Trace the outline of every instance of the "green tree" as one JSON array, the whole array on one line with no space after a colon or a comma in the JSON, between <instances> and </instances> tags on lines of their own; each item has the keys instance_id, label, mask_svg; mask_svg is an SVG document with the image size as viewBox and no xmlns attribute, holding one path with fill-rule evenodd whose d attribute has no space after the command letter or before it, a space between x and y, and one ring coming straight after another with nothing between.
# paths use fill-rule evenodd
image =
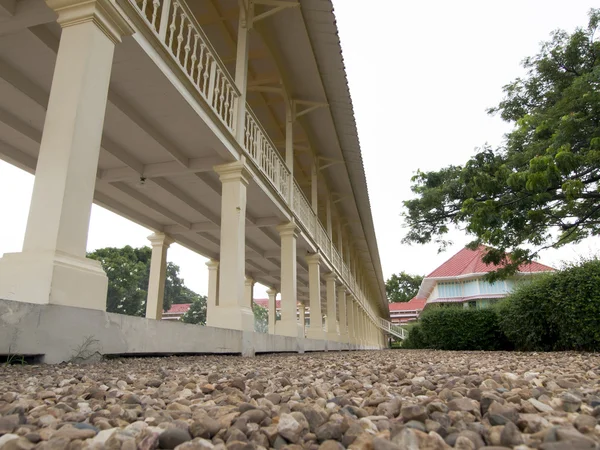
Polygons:
<instances>
[{"instance_id":1,"label":"green tree","mask_svg":"<svg viewBox=\"0 0 600 450\"><path fill-rule=\"evenodd\" d=\"M542 249L577 241L600 233L600 43L594 38L600 19L600 10L590 10L588 27L578 29L571 34L561 30L552 33L551 40L543 44L539 53L524 60L523 65L527 72L526 77L517 79L503 88L505 97L498 106L489 110L490 114L499 113L502 119L515 125L500 148L484 147L463 166L453 166L430 172L418 172L413 178L412 190L418 197L404 202L404 216L409 232L403 241L417 243L436 242L442 248L449 243L445 238L451 224L474 236L473 247L483 243L493 247L483 259L488 263L507 262L507 267L494 273L490 278L507 276L515 271L521 263L532 260Z\"/></svg>"},{"instance_id":2,"label":"green tree","mask_svg":"<svg viewBox=\"0 0 600 450\"><path fill-rule=\"evenodd\" d=\"M198 296L198 298L194 299L189 309L183 316L181 320L186 323L195 324L206 325L207 311L207 296Z\"/></svg>"},{"instance_id":3,"label":"green tree","mask_svg":"<svg viewBox=\"0 0 600 450\"><path fill-rule=\"evenodd\" d=\"M151 252L150 247L133 248L129 246L121 248L115 248L109 247L96 250L87 254L89 258L100 261L109 279L107 302L107 311L130 315L144 316L150 268ZM163 304L164 312L171 308L171 304L192 303L201 297L184 285L184 280L179 277L179 267L169 262L167 266L167 275L165 283L165 292Z\"/></svg>"},{"instance_id":4,"label":"green tree","mask_svg":"<svg viewBox=\"0 0 600 450\"><path fill-rule=\"evenodd\" d=\"M385 283L387 297L389 302L407 302L414 298L418 291L424 276L416 275L411 275L403 271L397 274L393 274Z\"/></svg>"},{"instance_id":5,"label":"green tree","mask_svg":"<svg viewBox=\"0 0 600 450\"><path fill-rule=\"evenodd\" d=\"M252 304L252 308L254 316L254 327L256 332L264 333L268 332L268 309L263 307L259 305L253 301Z\"/></svg>"}]
</instances>

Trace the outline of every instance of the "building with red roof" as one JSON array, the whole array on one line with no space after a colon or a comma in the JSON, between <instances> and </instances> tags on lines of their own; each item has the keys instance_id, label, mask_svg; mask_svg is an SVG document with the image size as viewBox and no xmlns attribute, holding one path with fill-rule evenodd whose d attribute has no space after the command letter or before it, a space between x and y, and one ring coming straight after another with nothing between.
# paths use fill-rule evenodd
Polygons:
<instances>
[{"instance_id":1,"label":"building with red roof","mask_svg":"<svg viewBox=\"0 0 600 450\"><path fill-rule=\"evenodd\" d=\"M508 279L490 283L484 279L485 275L504 266L483 263L483 258L488 250L485 246L481 246L474 250L464 248L457 253L423 279L417 297L426 300L425 307L434 304L462 303L466 307L475 307L480 308L488 306L499 299L505 297L514 289L516 284L529 277L553 271L552 267L537 262L533 262L520 266L516 274Z\"/></svg>"},{"instance_id":2,"label":"building with red roof","mask_svg":"<svg viewBox=\"0 0 600 450\"><path fill-rule=\"evenodd\" d=\"M390 321L394 324L405 324L417 320L426 303L426 299L416 297L407 302L389 303Z\"/></svg>"},{"instance_id":3,"label":"building with red roof","mask_svg":"<svg viewBox=\"0 0 600 450\"><path fill-rule=\"evenodd\" d=\"M169 310L163 313L162 320L180 320L183 315L188 311L191 306L191 303L187 303L183 304L173 304Z\"/></svg>"}]
</instances>

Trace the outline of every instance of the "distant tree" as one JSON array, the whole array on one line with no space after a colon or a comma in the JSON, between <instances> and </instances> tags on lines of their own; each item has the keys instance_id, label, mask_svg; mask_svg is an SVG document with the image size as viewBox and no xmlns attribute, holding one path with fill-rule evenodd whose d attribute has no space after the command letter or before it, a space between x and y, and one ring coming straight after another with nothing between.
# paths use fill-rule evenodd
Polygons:
<instances>
[{"instance_id":1,"label":"distant tree","mask_svg":"<svg viewBox=\"0 0 600 450\"><path fill-rule=\"evenodd\" d=\"M181 319L183 322L193 324L206 325L207 313L207 296L197 296L198 298L194 299L188 311L184 315Z\"/></svg>"},{"instance_id":2,"label":"distant tree","mask_svg":"<svg viewBox=\"0 0 600 450\"><path fill-rule=\"evenodd\" d=\"M115 248L109 247L96 250L87 254L89 258L100 261L109 281L107 300L107 311L130 315L144 316L145 312L150 268L151 252L150 247L133 248L129 245L122 248ZM167 266L167 275L165 283L165 292L163 304L164 311L170 310L171 304L192 303L201 297L185 286L183 279L179 277L179 267L169 262Z\"/></svg>"},{"instance_id":3,"label":"distant tree","mask_svg":"<svg viewBox=\"0 0 600 450\"><path fill-rule=\"evenodd\" d=\"M410 275L403 271L397 274L393 274L386 282L386 291L389 303L402 302L408 302L416 295L424 276L416 275Z\"/></svg>"},{"instance_id":4,"label":"distant tree","mask_svg":"<svg viewBox=\"0 0 600 450\"><path fill-rule=\"evenodd\" d=\"M254 300L252 303L252 308L254 316L254 328L256 332L264 333L268 332L268 309L258 305Z\"/></svg>"},{"instance_id":5,"label":"distant tree","mask_svg":"<svg viewBox=\"0 0 600 450\"><path fill-rule=\"evenodd\" d=\"M600 42L596 33L600 22L600 8L589 12L589 22L587 28L579 28L570 34L562 30L555 31L550 41L543 44L539 53L524 60L523 65L528 74L503 87L505 96L498 106L489 110L514 126L501 147L494 149L486 146L462 166L451 166L430 172L418 172L413 178L412 190L418 197L404 202L404 215L409 231L404 241L418 243L437 242L442 249L449 243L445 238L452 224L475 237L469 248L484 244L493 247L484 258L485 263L506 263L504 268L491 274L488 279L507 276L515 272L520 264L532 260L543 248L558 247L600 233Z\"/></svg>"}]
</instances>

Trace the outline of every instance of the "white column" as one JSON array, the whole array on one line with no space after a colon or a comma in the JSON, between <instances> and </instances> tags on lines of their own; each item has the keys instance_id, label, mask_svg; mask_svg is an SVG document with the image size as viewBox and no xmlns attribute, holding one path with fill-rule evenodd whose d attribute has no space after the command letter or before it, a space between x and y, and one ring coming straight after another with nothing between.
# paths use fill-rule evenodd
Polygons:
<instances>
[{"instance_id":1,"label":"white column","mask_svg":"<svg viewBox=\"0 0 600 450\"><path fill-rule=\"evenodd\" d=\"M207 320L206 322L207 326L214 326L214 320L218 303L219 281L219 262L215 260L211 260L206 263L209 272L208 279L207 311Z\"/></svg>"},{"instance_id":2,"label":"white column","mask_svg":"<svg viewBox=\"0 0 600 450\"><path fill-rule=\"evenodd\" d=\"M317 164L314 159L311 165L311 206L315 214L318 214L318 171Z\"/></svg>"},{"instance_id":3,"label":"white column","mask_svg":"<svg viewBox=\"0 0 600 450\"><path fill-rule=\"evenodd\" d=\"M163 311L164 293L167 270L167 252L170 245L173 241L171 238L163 233L155 233L148 237L152 246L149 280L148 286L145 318L160 320L162 317Z\"/></svg>"},{"instance_id":4,"label":"white column","mask_svg":"<svg viewBox=\"0 0 600 450\"><path fill-rule=\"evenodd\" d=\"M304 338L305 336L305 331L306 311L306 307L304 303L305 302L298 302L299 316L299 323L301 326L301 333L300 337Z\"/></svg>"},{"instance_id":5,"label":"white column","mask_svg":"<svg viewBox=\"0 0 600 450\"><path fill-rule=\"evenodd\" d=\"M245 292L246 304L252 309L253 305L255 280L254 279L250 277L246 277L245 280Z\"/></svg>"},{"instance_id":6,"label":"white column","mask_svg":"<svg viewBox=\"0 0 600 450\"><path fill-rule=\"evenodd\" d=\"M325 340L325 335L323 328L321 306L320 277L320 253L316 253L305 257L308 264L309 278L309 294L310 316L310 325L306 336L311 339L316 339Z\"/></svg>"},{"instance_id":7,"label":"white column","mask_svg":"<svg viewBox=\"0 0 600 450\"><path fill-rule=\"evenodd\" d=\"M115 44L124 36L133 32L110 0L46 0L47 5L56 11L62 30L40 148L23 249L21 253L5 254L0 261L0 298L40 304L56 304L105 310L108 281L99 262L86 259L87 236L98 165L98 159Z\"/></svg>"},{"instance_id":8,"label":"white column","mask_svg":"<svg viewBox=\"0 0 600 450\"><path fill-rule=\"evenodd\" d=\"M244 146L245 130L245 121L247 90L248 66L249 44L249 31L252 25L253 6L252 2L243 1L239 10L238 32L236 54L235 82L240 94L236 107L236 139L240 145Z\"/></svg>"},{"instance_id":9,"label":"white column","mask_svg":"<svg viewBox=\"0 0 600 450\"><path fill-rule=\"evenodd\" d=\"M347 295L346 298L347 311L348 321L348 343L355 344L355 333L354 310L354 303L352 295Z\"/></svg>"},{"instance_id":10,"label":"white column","mask_svg":"<svg viewBox=\"0 0 600 450\"><path fill-rule=\"evenodd\" d=\"M249 180L249 174L246 169L244 159L231 163L217 166L213 169L218 173L222 184L222 191L219 284L219 298L211 324L216 327L249 331L254 331L254 319L252 311L245 297L245 231L246 209L246 190Z\"/></svg>"},{"instance_id":11,"label":"white column","mask_svg":"<svg viewBox=\"0 0 600 450\"><path fill-rule=\"evenodd\" d=\"M298 336L299 330L296 312L297 294L297 263L296 250L297 228L295 224L290 222L276 227L280 234L281 244L281 320L276 323L276 334L286 336Z\"/></svg>"},{"instance_id":12,"label":"white column","mask_svg":"<svg viewBox=\"0 0 600 450\"><path fill-rule=\"evenodd\" d=\"M326 282L326 289L327 295L326 299L327 321L327 340L337 342L340 340L337 328L336 294L336 284L337 278L334 273L330 273L325 276Z\"/></svg>"},{"instance_id":13,"label":"white column","mask_svg":"<svg viewBox=\"0 0 600 450\"><path fill-rule=\"evenodd\" d=\"M346 290L343 285L338 288L337 293L338 298L339 314L339 324L340 338L340 342L346 343L348 340L347 314L347 307Z\"/></svg>"},{"instance_id":14,"label":"white column","mask_svg":"<svg viewBox=\"0 0 600 450\"><path fill-rule=\"evenodd\" d=\"M268 332L270 334L275 334L276 324L276 300L277 290L273 289L267 289L267 293L269 301L268 304L268 327L269 325Z\"/></svg>"}]
</instances>

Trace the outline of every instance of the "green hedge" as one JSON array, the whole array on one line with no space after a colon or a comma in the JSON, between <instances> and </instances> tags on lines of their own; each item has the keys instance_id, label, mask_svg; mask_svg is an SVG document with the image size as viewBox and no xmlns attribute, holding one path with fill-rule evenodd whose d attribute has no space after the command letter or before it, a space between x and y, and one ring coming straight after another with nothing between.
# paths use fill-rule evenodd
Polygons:
<instances>
[{"instance_id":1,"label":"green hedge","mask_svg":"<svg viewBox=\"0 0 600 450\"><path fill-rule=\"evenodd\" d=\"M511 348L499 326L498 317L494 309L464 309L460 307L449 307L447 308L430 308L421 315L419 325L415 326L409 333L409 338L405 348L430 348L442 350L499 350Z\"/></svg>"},{"instance_id":2,"label":"green hedge","mask_svg":"<svg viewBox=\"0 0 600 450\"><path fill-rule=\"evenodd\" d=\"M576 350L581 351L600 351L600 260L595 259L571 266L555 273L536 277L518 287L511 295L494 307L477 310L457 307L441 308L430 308L422 313L419 322L409 330L409 337L403 343L403 348L428 348L444 350L505 350L514 349L526 351Z\"/></svg>"},{"instance_id":3,"label":"green hedge","mask_svg":"<svg viewBox=\"0 0 600 450\"><path fill-rule=\"evenodd\" d=\"M600 350L600 260L595 259L568 267L551 275L540 277L522 285L501 304L498 310L502 330L518 349L547 351L554 350L569 350L596 351Z\"/></svg>"}]
</instances>

